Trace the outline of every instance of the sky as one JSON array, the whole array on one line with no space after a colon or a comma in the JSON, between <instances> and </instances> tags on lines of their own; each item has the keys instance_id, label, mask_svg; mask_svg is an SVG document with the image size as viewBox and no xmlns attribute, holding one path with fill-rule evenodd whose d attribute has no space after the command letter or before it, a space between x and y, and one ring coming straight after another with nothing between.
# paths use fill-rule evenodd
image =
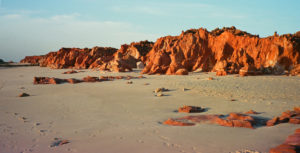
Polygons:
<instances>
[{"instance_id":1,"label":"sky","mask_svg":"<svg viewBox=\"0 0 300 153\"><path fill-rule=\"evenodd\" d=\"M146 40L155 41L160 37L168 35L178 35L184 30L203 27L212 30L218 28L234 26L242 30L265 37L271 35L276 31L280 34L290 33L294 33L300 30L300 0L184 0L149 0L145 1L137 0L0 0L0 59L7 61L12 60L17 62L21 59L28 55L42 55L52 51L56 51L63 47L76 47L81 48L98 46L119 48L122 44Z\"/></svg>"}]
</instances>

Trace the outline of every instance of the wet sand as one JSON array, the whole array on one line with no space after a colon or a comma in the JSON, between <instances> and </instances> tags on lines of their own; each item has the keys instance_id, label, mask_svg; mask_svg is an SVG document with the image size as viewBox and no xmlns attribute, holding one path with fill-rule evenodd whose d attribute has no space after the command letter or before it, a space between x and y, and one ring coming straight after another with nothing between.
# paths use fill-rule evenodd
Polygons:
<instances>
[{"instance_id":1,"label":"wet sand","mask_svg":"<svg viewBox=\"0 0 300 153\"><path fill-rule=\"evenodd\" d=\"M127 73L112 73L89 70L74 74L60 74L68 69L58 70L36 67L16 67L12 68L0 68L0 153L9 153L31 152L35 153L60 152L117 153L121 152L140 153L151 153L155 152L170 153L178 152L195 153L224 153L248 150L254 150L260 152L268 152L270 148L280 144L300 126L286 123L270 127L261 127L254 129L223 127L218 125L200 124L189 127L181 127L159 124L169 118L183 117L190 114L173 112L179 107L186 105L200 106L209 109L204 114L227 114L231 112L245 112L251 109L262 113L257 116L271 118L280 115L282 111L290 110L296 106L300 106L300 77L274 76L262 76L238 77L231 75L216 78L215 73L191 73L187 76L145 75L145 79L132 79L132 84L127 84L127 80L119 80L91 83L48 85L33 85L33 77L38 76L81 79L87 76L127 75L140 76L139 71ZM55 138L68 139L70 143L55 147L50 147ZM160 87L171 89L162 97L156 97L153 90ZM30 97L17 97L22 92L29 93ZM183 92L183 88L190 89ZM207 79L212 76L214 80Z\"/></svg>"}]
</instances>

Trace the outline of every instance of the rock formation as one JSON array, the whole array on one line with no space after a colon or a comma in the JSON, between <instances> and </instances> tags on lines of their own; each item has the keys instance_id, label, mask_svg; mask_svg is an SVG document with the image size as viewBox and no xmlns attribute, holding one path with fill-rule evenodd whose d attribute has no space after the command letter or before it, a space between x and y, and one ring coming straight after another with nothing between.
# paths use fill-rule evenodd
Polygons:
<instances>
[{"instance_id":1,"label":"rock formation","mask_svg":"<svg viewBox=\"0 0 300 153\"><path fill-rule=\"evenodd\" d=\"M66 68L75 68L80 69L93 68L104 63L106 63L113 59L113 55L117 50L118 49L107 47L95 47L91 49L86 48L82 49L76 48L63 48L61 49L57 52L51 52L45 55L39 62L40 62L40 66L45 67L49 67L57 69Z\"/></svg>"},{"instance_id":2,"label":"rock formation","mask_svg":"<svg viewBox=\"0 0 300 153\"><path fill-rule=\"evenodd\" d=\"M215 115L217 114L210 115L206 115L188 116L177 118L169 119L164 122L164 124L180 126L185 126L185 124L191 125L195 125L196 123L200 123L217 124L222 126L231 127L236 127L249 128L254 129L254 127L263 124L264 121L262 119L254 117L244 114L235 113L231 113L228 115Z\"/></svg>"},{"instance_id":3,"label":"rock formation","mask_svg":"<svg viewBox=\"0 0 300 153\"><path fill-rule=\"evenodd\" d=\"M154 43L152 42L147 41L143 41L135 43L137 42L132 43L129 45L125 44L121 46L121 48L113 55L113 59L106 63L100 64L99 63L97 67L101 70L107 70L117 72L121 72L132 71L132 68L137 68L137 63L139 62L143 62L139 64L139 69L143 63L144 66L145 56L152 48Z\"/></svg>"},{"instance_id":4,"label":"rock formation","mask_svg":"<svg viewBox=\"0 0 300 153\"><path fill-rule=\"evenodd\" d=\"M131 71L132 69L137 67L137 62L139 62L139 68L146 66L141 73L148 74L169 74L186 75L190 72L194 71L196 72L203 71L207 72L211 71L215 72L219 76L223 76L229 74L239 74L242 76L262 74L280 74L289 73L292 75L300 75L300 32L293 34L287 34L279 36L278 34L260 39L258 35L252 35L244 31L239 30L234 27L227 28L217 29L210 32L203 28L197 29L191 29L181 33L179 36L168 36L160 38L154 43L146 41L122 45L120 49L99 47L81 49L75 48L63 48L56 52L51 52L44 56L37 56L27 57L20 62L38 63L39 62L41 66L45 66L55 68L97 68L101 70L105 70L121 72Z\"/></svg>"},{"instance_id":5,"label":"rock formation","mask_svg":"<svg viewBox=\"0 0 300 153\"><path fill-rule=\"evenodd\" d=\"M39 61L44 57L42 56L26 56L25 58L20 61L20 63L28 63L35 64L39 64Z\"/></svg>"},{"instance_id":6,"label":"rock formation","mask_svg":"<svg viewBox=\"0 0 300 153\"><path fill-rule=\"evenodd\" d=\"M141 79L146 77L140 76L136 77L130 76L105 76L95 77L87 76L82 79L73 79L75 78L63 79L57 78L51 77L53 78L47 77L34 77L34 79L33 83L36 84L55 84L70 83L72 84L84 82L96 82L107 81L111 81L117 79L122 79L126 80L135 79Z\"/></svg>"},{"instance_id":7,"label":"rock formation","mask_svg":"<svg viewBox=\"0 0 300 153\"><path fill-rule=\"evenodd\" d=\"M184 107L180 107L178 110L178 112L191 113L199 113L204 111L206 110L200 107L194 106L182 106Z\"/></svg>"},{"instance_id":8,"label":"rock formation","mask_svg":"<svg viewBox=\"0 0 300 153\"><path fill-rule=\"evenodd\" d=\"M273 126L278 124L285 123L300 124L300 107L295 107L293 111L289 111L289 110L282 113L282 115L278 117L274 117L274 118L266 122L267 126Z\"/></svg>"},{"instance_id":9,"label":"rock formation","mask_svg":"<svg viewBox=\"0 0 300 153\"><path fill-rule=\"evenodd\" d=\"M183 32L178 36L168 36L160 38L157 40L152 49L146 56L146 66L142 72L145 74L176 74L177 71L184 69L190 72L193 71L212 71L217 72L217 75L225 75L229 73L238 73L243 76L247 75L266 74L282 74L285 70L290 71L300 63L300 41L299 32L293 35L289 34L280 36L277 35L264 38L260 38L256 36L237 29L233 27L230 28L216 29L210 32L205 29L193 29Z\"/></svg>"},{"instance_id":10,"label":"rock formation","mask_svg":"<svg viewBox=\"0 0 300 153\"><path fill-rule=\"evenodd\" d=\"M39 63L43 67L48 67L56 69L68 68L85 69L89 68L92 69L97 68L101 70L105 70L118 72L122 72L131 71L132 69L137 67L137 62L141 62L138 67L143 67L145 60L145 56L152 48L154 43L147 41L143 41L139 42L134 42L129 45L125 44L120 47L122 48L118 50L114 48L106 47L95 47L91 49L86 48L82 49L76 48L62 48L56 52L51 52L45 55L41 56L27 56L19 62L24 63L30 63L35 64Z\"/></svg>"}]
</instances>

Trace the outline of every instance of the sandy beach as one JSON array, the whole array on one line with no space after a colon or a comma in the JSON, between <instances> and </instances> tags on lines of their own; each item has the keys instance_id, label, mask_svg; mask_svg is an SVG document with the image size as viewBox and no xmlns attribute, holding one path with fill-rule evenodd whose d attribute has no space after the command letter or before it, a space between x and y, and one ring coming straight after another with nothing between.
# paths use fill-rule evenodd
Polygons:
<instances>
[{"instance_id":1,"label":"sandy beach","mask_svg":"<svg viewBox=\"0 0 300 153\"><path fill-rule=\"evenodd\" d=\"M300 77L277 76L273 75L242 77L231 75L216 78L215 73L191 73L187 76L147 75L142 79L132 79L132 84L127 84L128 80L119 80L91 83L47 85L33 85L34 76L41 76L63 78L75 78L80 79L86 76L140 76L138 69L128 73L103 72L90 70L83 70L79 73L73 74L61 74L68 69L53 69L37 67L16 67L14 68L0 68L0 153L7 153L42 153L54 152L59 153L63 152L92 153L118 153L122 152L139 153L152 153L156 152L171 153L175 152L190 153L225 153L250 150L265 153L271 148L281 144L295 129L300 128L300 125L286 123L270 127L259 127L254 129L225 127L217 125L205 124L184 127L163 125L161 123L169 118L183 117L191 114L174 112L180 107L185 105L200 106L208 109L200 114L227 114L231 112L245 112L252 109L262 114L257 115L270 119L275 116L279 116L283 111L290 110L300 105ZM162 87L170 90L162 97L156 97L152 90ZM50 147L56 139L65 139L70 142L60 146ZM29 93L30 97L17 97L22 92ZM208 77L213 77L213 80L208 80ZM183 88L188 89L183 92Z\"/></svg>"}]
</instances>

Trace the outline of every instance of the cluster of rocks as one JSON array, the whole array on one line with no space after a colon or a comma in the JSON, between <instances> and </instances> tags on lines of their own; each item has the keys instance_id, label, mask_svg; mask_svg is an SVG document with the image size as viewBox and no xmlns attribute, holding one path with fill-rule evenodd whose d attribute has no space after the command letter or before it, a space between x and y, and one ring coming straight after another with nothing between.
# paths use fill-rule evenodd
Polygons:
<instances>
[{"instance_id":1,"label":"cluster of rocks","mask_svg":"<svg viewBox=\"0 0 300 153\"><path fill-rule=\"evenodd\" d=\"M282 115L278 117L275 117L267 122L266 125L269 126L273 126L278 124L285 123L300 124L300 107L295 107L293 111L288 110L288 111L282 113Z\"/></svg>"},{"instance_id":2,"label":"cluster of rocks","mask_svg":"<svg viewBox=\"0 0 300 153\"><path fill-rule=\"evenodd\" d=\"M52 77L34 77L34 79L33 83L36 84L56 84L69 83L74 84L84 82L97 82L108 81L112 81L116 79L124 79L128 80L133 79L137 79L146 78L142 76L135 77L131 76L105 76L95 77L87 76L81 79L77 79L71 78L67 79L63 79Z\"/></svg>"},{"instance_id":3,"label":"cluster of rocks","mask_svg":"<svg viewBox=\"0 0 300 153\"><path fill-rule=\"evenodd\" d=\"M251 116L252 115L260 114L259 113L253 110L243 113L230 113L227 115L221 115L217 114L207 115L187 116L179 118L171 119L171 118L162 123L164 124L178 126L191 126L196 124L197 123L202 123L217 124L222 126L231 127L235 127L250 128L254 129L256 127L263 126L268 125L266 126L271 126L282 123L285 123L300 124L300 107L296 107L295 106L294 111L289 111L283 112L281 116L270 120L264 119L266 118ZM199 113L204 111L204 109L200 107L192 106L179 107L178 112L195 113Z\"/></svg>"},{"instance_id":4,"label":"cluster of rocks","mask_svg":"<svg viewBox=\"0 0 300 153\"><path fill-rule=\"evenodd\" d=\"M240 74L241 76L265 74L287 74L296 75L300 74L300 36L299 32L292 34L287 34L279 36L276 32L272 37L260 38L256 35L252 35L244 31L239 30L234 27L227 28L217 29L210 32L203 28L197 29L191 29L181 33L179 36L168 36L159 38L155 43L146 41L122 45L119 50L108 47L95 47L91 49L63 48L56 52L51 52L46 55L26 57L20 62L25 63L39 63L40 65L55 68L96 68L103 70L122 72L130 71L134 68L143 68L142 74L163 74L186 75L190 72L197 72L201 71L208 72L215 72L219 76L223 76L229 74Z\"/></svg>"},{"instance_id":5,"label":"cluster of rocks","mask_svg":"<svg viewBox=\"0 0 300 153\"><path fill-rule=\"evenodd\" d=\"M153 92L157 95L155 96L159 97L166 96L162 93L165 92L169 91L169 89L165 88L161 87L163 88L156 88Z\"/></svg>"}]
</instances>

